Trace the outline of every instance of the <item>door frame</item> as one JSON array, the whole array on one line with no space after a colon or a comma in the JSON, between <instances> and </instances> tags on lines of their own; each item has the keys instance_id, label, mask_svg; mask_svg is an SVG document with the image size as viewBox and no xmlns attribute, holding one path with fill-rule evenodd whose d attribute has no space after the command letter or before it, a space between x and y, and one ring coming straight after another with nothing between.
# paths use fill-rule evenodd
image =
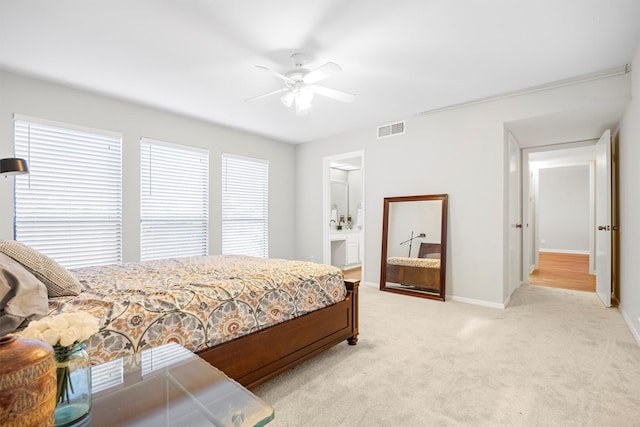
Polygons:
<instances>
[{"instance_id":1,"label":"door frame","mask_svg":"<svg viewBox=\"0 0 640 427\"><path fill-rule=\"evenodd\" d=\"M332 161L338 161L353 158L360 157L361 163L363 206L363 221L360 248L362 248L361 261L361 278L364 283L366 240L365 241L366 231L366 194L365 187L366 183L365 174L365 154L364 150L360 150L328 156L322 158L323 200L323 216L323 256L322 263L331 265L331 249L330 222L330 210L331 206L330 193L330 181L331 177L330 170L330 165Z\"/></svg>"},{"instance_id":2,"label":"door frame","mask_svg":"<svg viewBox=\"0 0 640 427\"><path fill-rule=\"evenodd\" d=\"M537 222L538 214L537 200L531 201L531 184L530 153L549 152L560 150L594 146L597 139L563 143L536 147L522 148L522 179L523 191L522 203L523 227L525 231L523 235L522 266L523 277L527 273L523 280L528 284L528 275L532 269L538 267L538 226ZM595 158L589 165L590 205L590 213L589 224L590 228L589 239L589 274L595 274L595 180ZM535 189L534 197L537 197L537 188ZM531 218L532 213L530 209L533 209L533 218ZM535 184L537 186L537 180L534 180Z\"/></svg>"}]
</instances>

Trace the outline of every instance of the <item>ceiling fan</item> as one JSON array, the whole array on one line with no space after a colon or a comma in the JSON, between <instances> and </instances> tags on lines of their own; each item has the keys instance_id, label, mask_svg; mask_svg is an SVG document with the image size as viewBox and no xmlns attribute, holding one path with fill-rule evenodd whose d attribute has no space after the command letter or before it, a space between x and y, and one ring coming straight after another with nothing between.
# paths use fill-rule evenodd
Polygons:
<instances>
[{"instance_id":1,"label":"ceiling fan","mask_svg":"<svg viewBox=\"0 0 640 427\"><path fill-rule=\"evenodd\" d=\"M251 101L271 96L277 94L283 93L280 99L285 106L290 107L295 104L296 115L306 115L311 106L311 102L315 94L325 96L346 103L352 103L355 99L355 95L345 92L317 85L317 83L342 70L338 64L332 62L328 62L312 71L302 67L307 62L307 58L304 54L296 53L291 56L295 68L285 74L282 74L263 66L255 66L268 72L284 81L286 87L264 94L247 99L244 101Z\"/></svg>"}]
</instances>

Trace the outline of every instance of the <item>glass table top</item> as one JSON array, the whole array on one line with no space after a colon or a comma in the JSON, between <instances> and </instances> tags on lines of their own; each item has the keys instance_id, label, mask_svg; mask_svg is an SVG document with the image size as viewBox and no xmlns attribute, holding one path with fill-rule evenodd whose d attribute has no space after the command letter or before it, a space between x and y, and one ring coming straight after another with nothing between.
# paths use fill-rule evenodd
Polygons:
<instances>
[{"instance_id":1,"label":"glass table top","mask_svg":"<svg viewBox=\"0 0 640 427\"><path fill-rule=\"evenodd\" d=\"M261 399L191 352L177 344L167 344L162 346L145 350L139 353L92 367L93 404L90 418L82 424L97 426L220 426L262 426L274 419L274 410Z\"/></svg>"}]
</instances>

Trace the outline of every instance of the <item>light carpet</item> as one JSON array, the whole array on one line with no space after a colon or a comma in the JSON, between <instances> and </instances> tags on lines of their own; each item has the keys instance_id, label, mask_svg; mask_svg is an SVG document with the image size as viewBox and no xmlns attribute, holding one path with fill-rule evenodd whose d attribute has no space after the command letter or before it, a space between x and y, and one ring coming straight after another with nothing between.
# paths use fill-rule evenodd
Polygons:
<instances>
[{"instance_id":1,"label":"light carpet","mask_svg":"<svg viewBox=\"0 0 640 427\"><path fill-rule=\"evenodd\" d=\"M274 407L276 416L269 426L445 426L453 425L600 426L640 426L640 349L617 309L605 309L593 293L523 285L515 292L508 308L501 310L452 301L442 302L383 292L368 286L360 286L360 334L357 346L340 344L315 358L259 387L253 391Z\"/></svg>"}]
</instances>

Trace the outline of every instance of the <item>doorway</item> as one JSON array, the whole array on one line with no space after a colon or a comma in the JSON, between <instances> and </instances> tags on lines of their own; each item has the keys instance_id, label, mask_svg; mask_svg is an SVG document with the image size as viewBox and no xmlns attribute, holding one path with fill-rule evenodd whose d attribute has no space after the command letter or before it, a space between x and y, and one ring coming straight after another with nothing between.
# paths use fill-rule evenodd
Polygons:
<instances>
[{"instance_id":1,"label":"doorway","mask_svg":"<svg viewBox=\"0 0 640 427\"><path fill-rule=\"evenodd\" d=\"M579 144L560 144L556 146L523 150L523 161L528 179L524 179L526 223L524 239L524 266L529 276L524 278L530 285L545 286L590 292L596 291L594 232L595 194L594 182L595 140Z\"/></svg>"},{"instance_id":2,"label":"doorway","mask_svg":"<svg viewBox=\"0 0 640 427\"><path fill-rule=\"evenodd\" d=\"M341 269L346 278L363 281L365 240L364 165L364 151L358 151L323 157L323 263L333 265Z\"/></svg>"}]
</instances>

